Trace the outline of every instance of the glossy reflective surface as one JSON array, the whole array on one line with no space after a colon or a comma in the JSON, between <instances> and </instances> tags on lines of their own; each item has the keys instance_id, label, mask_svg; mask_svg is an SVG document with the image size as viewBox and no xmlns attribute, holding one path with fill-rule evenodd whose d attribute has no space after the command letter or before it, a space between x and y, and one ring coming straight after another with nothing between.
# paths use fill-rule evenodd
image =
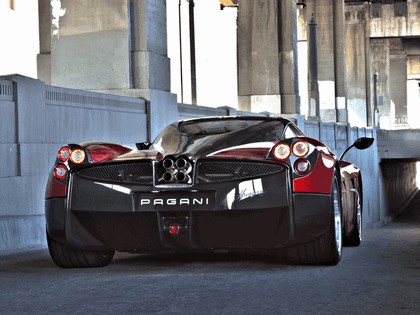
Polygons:
<instances>
[{"instance_id":1,"label":"glossy reflective surface","mask_svg":"<svg viewBox=\"0 0 420 315\"><path fill-rule=\"evenodd\" d=\"M335 238L336 248L339 256L341 256L342 248L342 233L341 214L341 210L339 198L338 183L336 179L334 182L332 195L333 199L334 217Z\"/></svg>"},{"instance_id":2,"label":"glossy reflective surface","mask_svg":"<svg viewBox=\"0 0 420 315\"><path fill-rule=\"evenodd\" d=\"M177 124L173 124L164 129L158 136L154 142L153 147L162 152L163 156L170 155L185 154L191 156L207 156L212 155L221 150L225 151L229 148L237 149L250 144L256 144L255 147L261 147L260 143L274 143L289 137L303 135L301 131L293 124L289 121L281 118L254 117L238 118L232 118L227 117L218 119L208 119L188 121L182 121Z\"/></svg>"}]
</instances>

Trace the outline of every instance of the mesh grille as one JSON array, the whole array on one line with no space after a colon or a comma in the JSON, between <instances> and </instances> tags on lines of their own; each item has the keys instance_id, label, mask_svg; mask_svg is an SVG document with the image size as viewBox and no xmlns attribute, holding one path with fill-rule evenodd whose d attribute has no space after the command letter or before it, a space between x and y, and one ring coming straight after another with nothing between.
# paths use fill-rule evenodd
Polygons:
<instances>
[{"instance_id":1,"label":"mesh grille","mask_svg":"<svg viewBox=\"0 0 420 315\"><path fill-rule=\"evenodd\" d=\"M271 174L282 171L283 169L282 165L251 162L227 161L220 161L216 162L212 161L206 161L200 163L198 167L198 175L197 182L201 183L206 182L226 181L235 179L250 178Z\"/></svg>"},{"instance_id":2,"label":"mesh grille","mask_svg":"<svg viewBox=\"0 0 420 315\"><path fill-rule=\"evenodd\" d=\"M172 217L164 217L162 218L163 226L166 229L170 227L172 225L178 225L183 228L187 228L188 226L188 217L186 216L178 216L174 217L170 216Z\"/></svg>"},{"instance_id":3,"label":"mesh grille","mask_svg":"<svg viewBox=\"0 0 420 315\"><path fill-rule=\"evenodd\" d=\"M80 170L78 173L81 176L96 180L97 180L126 183L142 183L153 184L153 175L152 164L149 162L145 162L143 163L121 164L104 165L91 167Z\"/></svg>"}]
</instances>

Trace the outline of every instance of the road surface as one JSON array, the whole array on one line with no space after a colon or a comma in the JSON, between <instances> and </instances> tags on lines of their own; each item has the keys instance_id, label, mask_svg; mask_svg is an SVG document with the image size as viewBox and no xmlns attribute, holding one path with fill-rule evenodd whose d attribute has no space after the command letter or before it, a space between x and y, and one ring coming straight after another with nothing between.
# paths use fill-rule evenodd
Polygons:
<instances>
[{"instance_id":1,"label":"road surface","mask_svg":"<svg viewBox=\"0 0 420 315\"><path fill-rule=\"evenodd\" d=\"M96 269L60 269L53 264L46 249L40 249L16 253L0 253L0 314L207 314L391 314L420 314L420 192L401 216L382 228L365 230L363 244L357 248L345 248L342 260L339 265L331 267L319 266L294 266L268 256L235 254L147 256L124 254L117 254L110 266Z\"/></svg>"}]
</instances>

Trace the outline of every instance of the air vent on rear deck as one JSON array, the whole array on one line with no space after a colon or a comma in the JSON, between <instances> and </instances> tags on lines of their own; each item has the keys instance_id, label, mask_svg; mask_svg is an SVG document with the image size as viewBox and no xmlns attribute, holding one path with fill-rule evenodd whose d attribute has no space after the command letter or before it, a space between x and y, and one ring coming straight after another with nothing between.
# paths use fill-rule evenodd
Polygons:
<instances>
[{"instance_id":1,"label":"air vent on rear deck","mask_svg":"<svg viewBox=\"0 0 420 315\"><path fill-rule=\"evenodd\" d=\"M201 161L198 166L198 174L197 183L225 181L246 178L252 178L280 172L284 169L281 165L265 163L233 161Z\"/></svg>"},{"instance_id":2,"label":"air vent on rear deck","mask_svg":"<svg viewBox=\"0 0 420 315\"><path fill-rule=\"evenodd\" d=\"M145 184L153 184L153 174L152 163L148 161L148 162L135 163L123 164L112 164L93 166L82 169L78 172L80 176L94 180L101 181L124 183L130 183L134 184L138 183Z\"/></svg>"}]
</instances>

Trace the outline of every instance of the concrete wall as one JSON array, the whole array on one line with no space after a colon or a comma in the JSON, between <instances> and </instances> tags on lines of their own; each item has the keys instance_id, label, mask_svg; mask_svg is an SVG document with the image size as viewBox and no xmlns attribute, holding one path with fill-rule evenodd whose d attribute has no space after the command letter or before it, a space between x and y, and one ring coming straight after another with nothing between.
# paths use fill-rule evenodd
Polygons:
<instances>
[{"instance_id":1,"label":"concrete wall","mask_svg":"<svg viewBox=\"0 0 420 315\"><path fill-rule=\"evenodd\" d=\"M100 140L117 142L133 146L135 142L148 141L171 120L208 116L258 114L237 111L231 108L212 108L179 104L175 110L167 109L165 105L151 104L140 99L47 86L41 81L16 75L7 77L0 77L0 153L5 162L0 164L0 250L14 250L22 248L45 246L44 197L47 176L55 158L56 150L65 143ZM363 152L354 150L350 151L346 159L357 164L362 169L364 185L364 218L365 226L378 226L388 221L402 210L405 202L415 190L415 171L413 162L395 161L379 162L378 148L375 143L374 147ZM346 124L324 123L316 121L305 121L302 116L290 116L308 136L321 139L338 155L359 136L368 136L379 137L376 130L361 128L351 128Z\"/></svg>"},{"instance_id":2,"label":"concrete wall","mask_svg":"<svg viewBox=\"0 0 420 315\"><path fill-rule=\"evenodd\" d=\"M16 75L7 77L0 77L0 154L3 158L0 168L0 250L45 246L44 201L45 187L48 173L53 163L57 149L62 145L67 143L93 140L103 140L120 142L128 144L147 140L147 124L146 105L144 100L45 86L43 82Z\"/></svg>"},{"instance_id":3,"label":"concrete wall","mask_svg":"<svg viewBox=\"0 0 420 315\"><path fill-rule=\"evenodd\" d=\"M420 160L420 148L419 144L420 134L420 129L399 129L397 130L379 130L377 135L378 149L380 159L387 159L398 160L405 159Z\"/></svg>"},{"instance_id":4,"label":"concrete wall","mask_svg":"<svg viewBox=\"0 0 420 315\"><path fill-rule=\"evenodd\" d=\"M24 84L30 82L25 89L17 89L18 82L10 80L0 80L0 123L1 127L0 142L0 152L3 159L0 169L0 249L11 249L15 247L26 247L42 245L44 241L43 220L43 203L42 196L44 192L42 185L46 180L45 170L48 168L46 146L43 140L45 136L45 93L43 93L43 86L40 82L22 77L18 80Z\"/></svg>"}]
</instances>

